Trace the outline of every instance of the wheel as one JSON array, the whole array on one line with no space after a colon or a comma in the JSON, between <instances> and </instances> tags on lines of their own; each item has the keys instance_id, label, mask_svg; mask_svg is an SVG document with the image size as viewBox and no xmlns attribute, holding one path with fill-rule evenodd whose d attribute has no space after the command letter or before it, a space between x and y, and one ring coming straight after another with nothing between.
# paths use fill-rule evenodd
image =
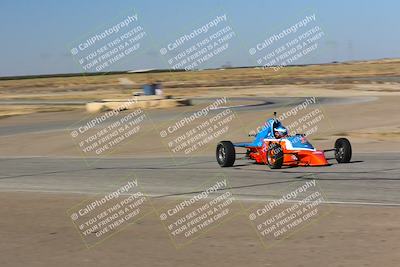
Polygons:
<instances>
[{"instance_id":1,"label":"wheel","mask_svg":"<svg viewBox=\"0 0 400 267\"><path fill-rule=\"evenodd\" d=\"M267 152L267 162L270 168L273 169L279 169L281 168L283 164L284 156L283 151L281 147L278 143L273 143L269 145Z\"/></svg>"},{"instance_id":2,"label":"wheel","mask_svg":"<svg viewBox=\"0 0 400 267\"><path fill-rule=\"evenodd\" d=\"M231 141L221 141L217 146L216 153L216 157L218 164L222 167L230 167L234 164L236 157L235 149Z\"/></svg>"},{"instance_id":3,"label":"wheel","mask_svg":"<svg viewBox=\"0 0 400 267\"><path fill-rule=\"evenodd\" d=\"M335 145L335 157L338 163L346 163L350 162L352 155L352 150L351 145L348 139L344 138L340 138L336 140Z\"/></svg>"}]
</instances>

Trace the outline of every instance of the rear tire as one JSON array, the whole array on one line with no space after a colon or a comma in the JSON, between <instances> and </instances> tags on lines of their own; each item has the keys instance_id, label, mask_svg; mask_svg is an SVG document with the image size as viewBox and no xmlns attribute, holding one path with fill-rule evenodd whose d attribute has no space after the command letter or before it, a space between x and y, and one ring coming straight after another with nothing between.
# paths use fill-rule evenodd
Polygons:
<instances>
[{"instance_id":1,"label":"rear tire","mask_svg":"<svg viewBox=\"0 0 400 267\"><path fill-rule=\"evenodd\" d=\"M350 162L352 155L352 148L349 140L345 138L340 138L336 140L335 145L335 157L338 163L346 163Z\"/></svg>"},{"instance_id":2,"label":"rear tire","mask_svg":"<svg viewBox=\"0 0 400 267\"><path fill-rule=\"evenodd\" d=\"M218 164L222 167L229 167L233 166L236 158L235 148L231 141L222 141L217 145L216 152L216 157Z\"/></svg>"},{"instance_id":3,"label":"rear tire","mask_svg":"<svg viewBox=\"0 0 400 267\"><path fill-rule=\"evenodd\" d=\"M284 159L284 156L283 151L280 145L276 143L271 143L268 148L266 157L267 161L268 164L271 169L279 169L282 167Z\"/></svg>"}]
</instances>

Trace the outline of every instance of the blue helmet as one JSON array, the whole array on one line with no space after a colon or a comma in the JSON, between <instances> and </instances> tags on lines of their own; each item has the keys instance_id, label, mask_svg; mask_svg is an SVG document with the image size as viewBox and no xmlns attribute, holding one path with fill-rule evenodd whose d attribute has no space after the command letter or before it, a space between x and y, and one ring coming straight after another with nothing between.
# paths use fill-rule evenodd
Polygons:
<instances>
[{"instance_id":1,"label":"blue helmet","mask_svg":"<svg viewBox=\"0 0 400 267\"><path fill-rule=\"evenodd\" d=\"M283 126L282 125L279 121L276 121L274 126L273 129L275 137L276 138L281 138L287 136L288 132L286 128Z\"/></svg>"}]
</instances>

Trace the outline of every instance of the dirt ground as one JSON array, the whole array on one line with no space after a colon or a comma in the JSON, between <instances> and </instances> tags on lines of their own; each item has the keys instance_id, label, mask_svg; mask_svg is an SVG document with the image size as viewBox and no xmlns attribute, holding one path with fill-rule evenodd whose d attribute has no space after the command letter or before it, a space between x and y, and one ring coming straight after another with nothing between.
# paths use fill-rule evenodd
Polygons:
<instances>
[{"instance_id":1,"label":"dirt ground","mask_svg":"<svg viewBox=\"0 0 400 267\"><path fill-rule=\"evenodd\" d=\"M400 96L393 96L374 96L371 101L366 101L361 103L330 105L323 106L323 111L326 117L320 130L310 137L311 142L318 148L324 149L331 148L335 139L342 137L349 137L356 152L400 152L400 119L397 115ZM11 117L0 119L3 127L30 129L33 124L38 125L36 131L16 134L4 135L0 138L1 156L78 156L82 155L70 134L69 126L88 116L84 111L71 111L67 112L60 112L38 113ZM170 152L161 141L158 130L150 120L143 123L143 132L133 139L106 156L132 156L136 155L145 156L170 156ZM272 110L264 111L243 112L239 113L238 119L229 124L232 130L226 138L230 140L244 141L248 139L248 133L260 125L272 114ZM182 107L173 109L152 111L149 117L154 118L170 112L181 113L196 110L195 107ZM47 125L56 124L65 124L65 129L46 131ZM198 155L208 155L214 152L215 142L202 151ZM288 108L283 107L275 111L279 113L286 112Z\"/></svg>"},{"instance_id":2,"label":"dirt ground","mask_svg":"<svg viewBox=\"0 0 400 267\"><path fill-rule=\"evenodd\" d=\"M265 70L253 68L216 70L207 70L195 72L179 72L145 73L90 76L62 77L8 80L0 80L0 124L5 127L31 127L32 122L45 128L48 123L64 122L69 125L89 116L85 111L84 105L54 105L48 104L38 105L7 105L5 101L58 101L69 100L90 101L109 98L129 98L133 91L140 89L141 85L151 80L161 80L164 87L165 94L193 99L224 96L233 97L267 98L274 97L362 97L368 100L362 103L324 106L324 112L330 125L314 135L313 143L324 148L330 148L334 140L340 136L350 137L357 152L396 152L400 150L400 124L398 103L400 98L400 59L353 62L334 64L288 67L276 72L270 69ZM66 128L66 131L36 131L32 133L2 136L0 140L0 155L16 156L33 155L58 156L77 156L81 155L72 141ZM229 137L233 140L243 140L248 133L271 115L258 111L240 113L240 122L233 123L232 128L241 129ZM142 142L133 142L114 152L116 156L132 155L131 151L136 151L143 156L156 153L162 156L168 155L164 144L155 141L151 148L141 146ZM180 107L164 110L151 111L155 117L169 112L182 113L192 111L197 107ZM149 126L142 140L147 143L151 140L160 139L154 127ZM288 109L283 107L273 111L284 112ZM19 142L33 138L36 142ZM129 86L125 84L127 80L132 82ZM42 145L48 142L53 145L49 146ZM204 150L207 155L212 150Z\"/></svg>"},{"instance_id":3,"label":"dirt ground","mask_svg":"<svg viewBox=\"0 0 400 267\"><path fill-rule=\"evenodd\" d=\"M0 192L0 209L2 216L0 223L0 266L240 266L375 266L398 266L400 261L398 240L400 235L400 208L388 206L321 204L321 209L330 211L326 216L273 246L265 247L258 237L241 205L234 203L235 216L179 249L174 246L156 211L164 204L165 199L152 200L154 207L148 215L104 241L89 249L85 245L67 212L72 207L90 196L86 195L22 192ZM202 71L194 73L163 73L158 75L136 74L64 78L52 78L0 81L0 101L13 99L84 100L125 97L131 94L132 89L119 84L119 78L129 78L135 82L135 90L150 79L161 79L165 85L166 91L171 95L195 98L227 96L234 97L265 97L288 96L347 97L349 101L359 99L353 103L324 105L323 110L327 116L326 125L309 140L320 149L331 148L335 139L341 136L350 138L354 152L385 152L398 153L400 149L400 120L399 116L400 84L400 60L390 61L287 68L278 73L252 69ZM6 133L0 137L0 157L47 157L82 156L70 135L69 125L77 122L88 115L83 108L35 106L18 106L12 109L2 104L0 111L0 125ZM151 122L145 122L143 134L114 151L108 156L131 157L170 156L170 152L160 140L160 134ZM270 117L271 109L265 112L259 111L240 112L240 119L231 124L230 140L246 141L248 133ZM166 113L177 114L197 108L193 106L150 111L155 118L162 118ZM198 155L215 154L214 142ZM66 128L51 130L54 125L66 125ZM286 111L284 106L276 112ZM359 102L360 96L367 100Z\"/></svg>"},{"instance_id":4,"label":"dirt ground","mask_svg":"<svg viewBox=\"0 0 400 267\"><path fill-rule=\"evenodd\" d=\"M245 215L240 213L200 236L199 238L179 249L174 246L155 212L148 215L141 220L128 226L118 233L89 249L85 246L66 211L87 197L82 195L57 195L41 193L12 192L0 194L0 210L2 210L2 220L0 220L1 249L0 266L9 266L160 266L307 266L312 267L323 266L397 266L400 259L398 248L400 210L394 207L352 206L330 205L330 213L314 223L286 239L281 240L278 244L268 248L263 246ZM164 202L152 200L156 208Z\"/></svg>"},{"instance_id":5,"label":"dirt ground","mask_svg":"<svg viewBox=\"0 0 400 267\"><path fill-rule=\"evenodd\" d=\"M286 67L277 71L252 67L244 68L222 69L182 72L136 73L101 75L79 75L68 77L44 77L0 78L0 100L53 100L64 101L73 100L92 101L101 99L120 98L129 98L133 93L141 90L143 84L157 81L161 82L166 94L176 97L210 97L222 95L237 96L319 96L388 95L399 94L400 72L400 59L388 59L384 60L351 62L331 64ZM60 107L47 105L43 107L38 106L31 109L30 113L47 111L51 107L56 111L60 111ZM28 110L22 105L15 105L9 114L26 114ZM6 115L7 109L0 108L0 116ZM69 109L76 109L74 105ZM15 110L20 109L20 113Z\"/></svg>"}]
</instances>

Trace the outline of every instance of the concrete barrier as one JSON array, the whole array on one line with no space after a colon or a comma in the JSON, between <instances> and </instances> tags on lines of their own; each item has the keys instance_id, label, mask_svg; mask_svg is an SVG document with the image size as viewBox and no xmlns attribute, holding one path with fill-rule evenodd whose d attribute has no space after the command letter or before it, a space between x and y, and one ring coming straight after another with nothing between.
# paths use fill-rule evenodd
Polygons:
<instances>
[{"instance_id":1,"label":"concrete barrier","mask_svg":"<svg viewBox=\"0 0 400 267\"><path fill-rule=\"evenodd\" d=\"M98 102L92 102L90 103L86 103L86 108L87 112L91 113L95 113L105 111L106 107L105 108L104 103Z\"/></svg>"},{"instance_id":2,"label":"concrete barrier","mask_svg":"<svg viewBox=\"0 0 400 267\"><path fill-rule=\"evenodd\" d=\"M168 108L176 107L181 106L186 106L191 104L189 99L177 98L168 98L157 96L138 96L135 102L128 102L127 100L115 99L106 99L99 102L91 102L86 104L86 108L87 112L92 113L96 113L111 110L121 109L121 107L128 110L140 108L145 109Z\"/></svg>"}]
</instances>

